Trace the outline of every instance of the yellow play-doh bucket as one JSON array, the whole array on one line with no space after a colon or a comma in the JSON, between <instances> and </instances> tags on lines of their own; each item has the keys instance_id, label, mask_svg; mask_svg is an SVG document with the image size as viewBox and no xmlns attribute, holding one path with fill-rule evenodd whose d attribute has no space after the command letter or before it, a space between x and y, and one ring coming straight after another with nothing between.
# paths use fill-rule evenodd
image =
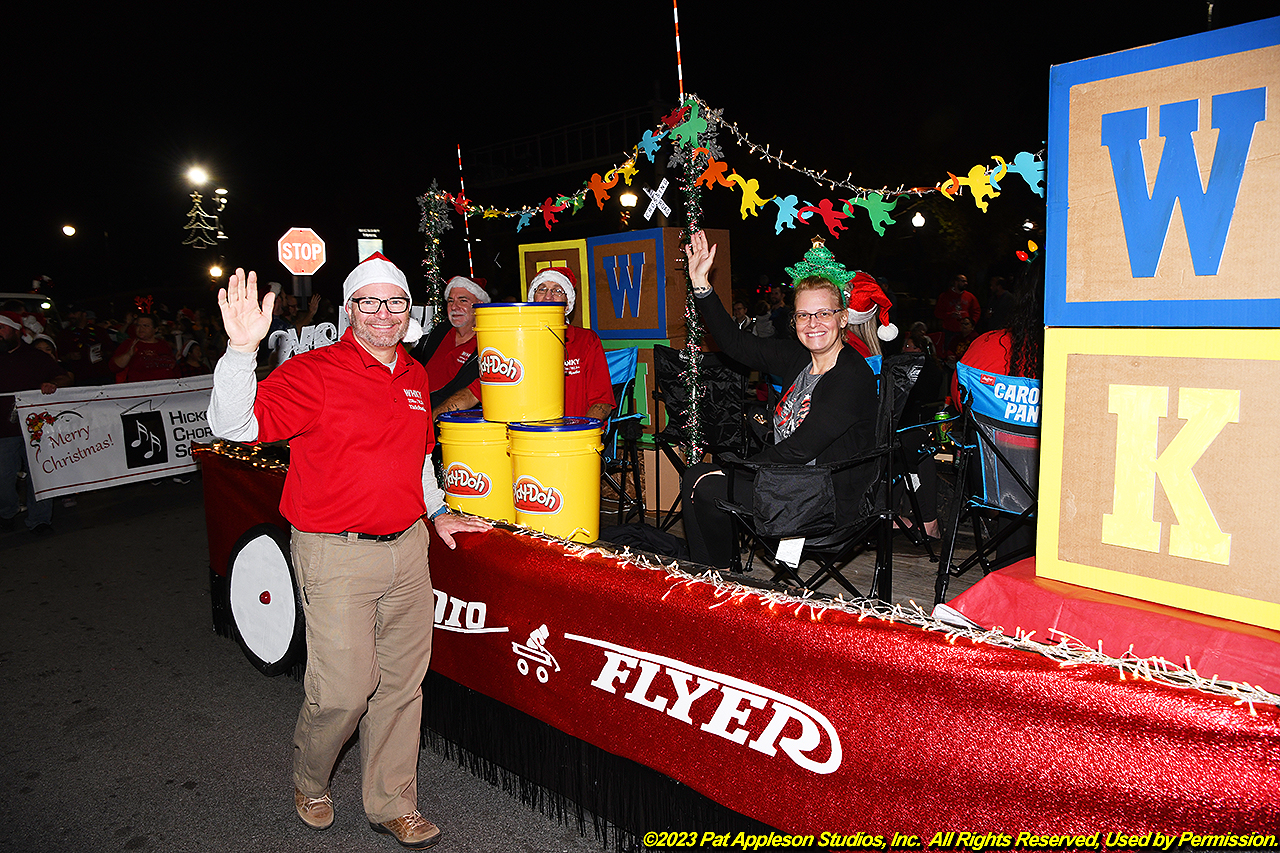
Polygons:
<instances>
[{"instance_id":1,"label":"yellow play-doh bucket","mask_svg":"<svg viewBox=\"0 0 1280 853\"><path fill-rule=\"evenodd\" d=\"M589 418L563 418L536 422L510 423L508 428L513 478L513 500L517 524L566 539L583 542L593 542L599 537L602 422Z\"/></svg>"},{"instance_id":2,"label":"yellow play-doh bucket","mask_svg":"<svg viewBox=\"0 0 1280 853\"><path fill-rule=\"evenodd\" d=\"M564 351L565 325L564 306L560 303L495 303L477 305L475 322L482 402L485 420L505 422L539 421L563 417L564 410Z\"/></svg>"},{"instance_id":3,"label":"yellow play-doh bucket","mask_svg":"<svg viewBox=\"0 0 1280 853\"><path fill-rule=\"evenodd\" d=\"M495 520L514 522L516 518L513 503L511 458L508 451L507 424L486 421L479 409L447 413L441 416L439 426L439 440L442 447L445 501L453 509Z\"/></svg>"}]
</instances>

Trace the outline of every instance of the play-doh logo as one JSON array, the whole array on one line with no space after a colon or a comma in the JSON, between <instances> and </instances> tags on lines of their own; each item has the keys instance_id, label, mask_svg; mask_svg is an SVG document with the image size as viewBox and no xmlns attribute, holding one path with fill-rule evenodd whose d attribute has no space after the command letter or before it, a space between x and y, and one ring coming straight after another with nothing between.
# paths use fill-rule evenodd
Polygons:
<instances>
[{"instance_id":1,"label":"play-doh logo","mask_svg":"<svg viewBox=\"0 0 1280 853\"><path fill-rule=\"evenodd\" d=\"M521 475L515 482L513 487L514 499L514 507L517 512L541 514L557 514L563 506L563 496L559 489L544 486L535 478L528 475Z\"/></svg>"},{"instance_id":2,"label":"play-doh logo","mask_svg":"<svg viewBox=\"0 0 1280 853\"><path fill-rule=\"evenodd\" d=\"M479 380L484 385L517 385L523 380L523 366L519 359L506 357L497 349L493 347L485 347L481 353L479 361Z\"/></svg>"},{"instance_id":3,"label":"play-doh logo","mask_svg":"<svg viewBox=\"0 0 1280 853\"><path fill-rule=\"evenodd\" d=\"M490 493L492 486L490 478L482 472L475 472L462 462L453 462L445 472L445 491L447 495L455 497L485 497Z\"/></svg>"}]
</instances>

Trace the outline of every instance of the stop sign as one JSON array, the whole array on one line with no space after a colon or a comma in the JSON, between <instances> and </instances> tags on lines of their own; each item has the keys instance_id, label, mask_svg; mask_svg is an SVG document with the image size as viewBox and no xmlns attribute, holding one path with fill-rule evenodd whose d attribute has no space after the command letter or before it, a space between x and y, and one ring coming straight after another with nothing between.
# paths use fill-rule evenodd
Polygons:
<instances>
[{"instance_id":1,"label":"stop sign","mask_svg":"<svg viewBox=\"0 0 1280 853\"><path fill-rule=\"evenodd\" d=\"M326 261L324 241L310 228L296 227L288 230L278 241L279 260L293 275L313 275Z\"/></svg>"}]
</instances>

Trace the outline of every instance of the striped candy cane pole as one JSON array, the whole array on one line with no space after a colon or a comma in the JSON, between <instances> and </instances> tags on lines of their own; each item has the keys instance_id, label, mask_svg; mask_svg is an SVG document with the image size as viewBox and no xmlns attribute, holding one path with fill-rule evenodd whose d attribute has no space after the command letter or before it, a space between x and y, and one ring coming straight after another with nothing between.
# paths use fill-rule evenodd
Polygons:
<instances>
[{"instance_id":1,"label":"striped candy cane pole","mask_svg":"<svg viewBox=\"0 0 1280 853\"><path fill-rule=\"evenodd\" d=\"M678 9L678 0L673 0L673 12L675 31L677 62L677 71L679 91L679 102L683 104L684 96L682 66L679 32Z\"/></svg>"},{"instance_id":2,"label":"striped candy cane pole","mask_svg":"<svg viewBox=\"0 0 1280 853\"><path fill-rule=\"evenodd\" d=\"M469 234L469 219L467 211L469 208L469 202L463 211L465 240L467 246L468 256L469 274L471 278L474 278L474 266L472 256L472 247ZM463 176L462 157L460 143L457 146L460 186L461 194L464 199L466 198L465 187L465 182Z\"/></svg>"}]
</instances>

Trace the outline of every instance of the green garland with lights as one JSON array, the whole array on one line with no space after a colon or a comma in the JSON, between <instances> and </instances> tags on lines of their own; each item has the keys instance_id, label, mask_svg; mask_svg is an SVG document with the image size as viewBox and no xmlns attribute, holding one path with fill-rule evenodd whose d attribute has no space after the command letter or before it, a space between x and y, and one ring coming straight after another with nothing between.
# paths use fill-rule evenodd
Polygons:
<instances>
[{"instance_id":1,"label":"green garland with lights","mask_svg":"<svg viewBox=\"0 0 1280 853\"><path fill-rule=\"evenodd\" d=\"M428 192L417 199L421 213L419 229L425 236L425 248L426 256L423 261L428 291L424 303L433 306L435 322L440 322L445 317L443 293L444 281L440 272L441 248L441 234L453 227L448 215L451 206L447 195L439 190L437 181L433 180Z\"/></svg>"}]
</instances>

